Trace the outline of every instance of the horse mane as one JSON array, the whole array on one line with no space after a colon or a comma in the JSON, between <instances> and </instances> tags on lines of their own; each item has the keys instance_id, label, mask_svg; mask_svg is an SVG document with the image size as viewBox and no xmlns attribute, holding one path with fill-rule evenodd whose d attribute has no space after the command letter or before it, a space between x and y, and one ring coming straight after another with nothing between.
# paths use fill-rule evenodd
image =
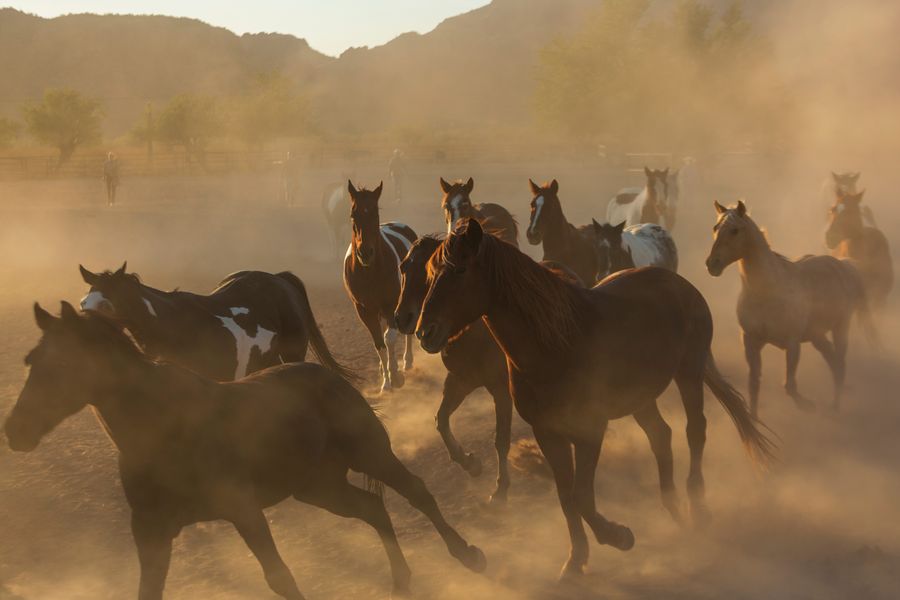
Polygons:
<instances>
[{"instance_id":1,"label":"horse mane","mask_svg":"<svg viewBox=\"0 0 900 600\"><path fill-rule=\"evenodd\" d=\"M490 234L484 234L478 260L488 272L488 282L493 297L509 310L515 313L527 323L527 328L534 332L540 343L549 350L567 350L578 332L577 317L577 284L571 283L552 270L536 262L512 245ZM432 271L432 265L439 263L453 264L447 260L451 245L459 236L454 231L440 246L429 263L429 276Z\"/></svg>"},{"instance_id":2,"label":"horse mane","mask_svg":"<svg viewBox=\"0 0 900 600\"><path fill-rule=\"evenodd\" d=\"M510 232L504 225L502 215L492 215L484 217L478 220L484 231L493 236L501 239L511 235L513 240L518 238L518 222L510 213L508 216L512 224L512 229Z\"/></svg>"},{"instance_id":3,"label":"horse mane","mask_svg":"<svg viewBox=\"0 0 900 600\"><path fill-rule=\"evenodd\" d=\"M114 318L92 311L80 315L79 319L90 328L90 337L100 339L115 347L117 353L149 363L158 363L145 353L134 338L123 325Z\"/></svg>"}]
</instances>

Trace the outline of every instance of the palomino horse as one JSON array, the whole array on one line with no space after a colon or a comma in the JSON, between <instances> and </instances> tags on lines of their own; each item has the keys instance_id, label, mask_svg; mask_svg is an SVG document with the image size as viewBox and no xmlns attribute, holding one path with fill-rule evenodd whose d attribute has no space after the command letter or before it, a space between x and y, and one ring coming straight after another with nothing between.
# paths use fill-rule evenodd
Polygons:
<instances>
[{"instance_id":1,"label":"palomino horse","mask_svg":"<svg viewBox=\"0 0 900 600\"><path fill-rule=\"evenodd\" d=\"M361 519L376 529L386 550L396 592L406 591L411 574L380 496L351 485L346 478L349 468L392 487L429 518L455 558L474 571L482 571L487 563L480 549L469 545L445 520L423 481L408 471L393 453L388 435L367 401L348 383L318 364L294 363L276 366L237 382L217 383L180 366L159 363L138 350L126 334L104 316L92 313L79 315L65 302L59 319L35 305L35 318L44 335L25 360L31 371L4 428L11 449L30 452L60 422L90 404L118 449L121 483L132 512L131 523L141 568L139 599L162 599L173 542L183 527L202 521L222 519L232 523L260 563L270 588L283 598L303 599L291 573L276 549L263 509L290 496L342 516Z\"/></svg>"},{"instance_id":2,"label":"palomino horse","mask_svg":"<svg viewBox=\"0 0 900 600\"><path fill-rule=\"evenodd\" d=\"M714 240L706 265L710 274L717 277L733 262L739 262L742 284L737 309L749 371L749 388L752 414L757 415L761 368L761 351L766 344L772 344L786 351L786 367L785 390L800 408L810 410L815 406L798 392L796 377L801 343L809 341L820 352L830 367L834 381L834 408L839 407L844 381L849 328L853 314L858 312L863 323L871 331L865 291L859 272L851 263L828 256L808 256L792 261L772 250L764 234L750 217L743 202L739 201L735 207L727 208L715 201L714 205L718 216L714 231ZM830 331L832 340L826 336Z\"/></svg>"},{"instance_id":3,"label":"palomino horse","mask_svg":"<svg viewBox=\"0 0 900 600\"><path fill-rule=\"evenodd\" d=\"M400 292L399 264L416 238L415 232L409 227L400 223L379 224L379 210L378 203L382 190L382 183L375 190L357 189L348 181L351 204L352 239L345 258L343 276L346 289L361 321L370 334L379 357L382 376L382 392L404 385L404 377L398 366L395 354L395 344L398 334L394 326L394 311ZM403 370L411 369L413 364L413 340L411 335L406 335Z\"/></svg>"},{"instance_id":4,"label":"palomino horse","mask_svg":"<svg viewBox=\"0 0 900 600\"><path fill-rule=\"evenodd\" d=\"M836 257L852 259L859 270L865 284L868 298L873 308L879 309L883 307L892 288L894 277L892 260L888 241L882 232L873 225L865 225L864 207L860 205L865 191L854 193L839 191L830 213L830 220L825 236L826 244Z\"/></svg>"},{"instance_id":5,"label":"palomino horse","mask_svg":"<svg viewBox=\"0 0 900 600\"><path fill-rule=\"evenodd\" d=\"M596 280L601 280L607 276L625 269L639 267L654 266L676 271L678 267L678 253L674 240L666 229L659 225L648 223L626 227L624 222L617 225L601 224L593 220L594 239L597 267Z\"/></svg>"},{"instance_id":6,"label":"palomino horse","mask_svg":"<svg viewBox=\"0 0 900 600\"><path fill-rule=\"evenodd\" d=\"M315 319L303 282L289 271L273 274L255 271L243 271L228 275L208 296L181 291L165 292L143 284L137 274L126 272L126 264L114 272L94 273L79 265L82 278L91 287L81 302L82 310L106 313L124 325L148 354L184 365L207 377L222 381L238 379L250 373L285 362L304 361L309 344L320 363L344 377L354 378L352 372L338 363L331 353Z\"/></svg>"},{"instance_id":7,"label":"palomino horse","mask_svg":"<svg viewBox=\"0 0 900 600\"><path fill-rule=\"evenodd\" d=\"M668 183L669 170L651 170L645 166L644 170L647 181L644 188L626 188L618 192L610 201L607 208L607 223L614 223L625 222L629 226L646 223L666 224L671 229L667 220L668 208L668 196L669 192Z\"/></svg>"},{"instance_id":8,"label":"palomino horse","mask_svg":"<svg viewBox=\"0 0 900 600\"><path fill-rule=\"evenodd\" d=\"M476 220L469 220L449 236L429 261L430 284L416 332L426 352L439 352L451 337L476 320L482 319L507 357L510 390L518 413L531 425L537 441L554 474L560 503L568 524L572 549L562 574L581 574L589 553L582 520L589 524L598 542L628 551L635 540L629 528L607 520L595 509L594 476L608 420L632 415L645 426L659 452L660 479L672 480L671 431L656 408L656 400L674 378L688 414L687 430L692 459L688 484L693 515L700 520L706 514L701 466L706 422L703 412L703 385L706 381L732 418L750 454L762 460L772 451L770 443L757 427L742 397L720 376L711 356L712 321L708 306L699 291L677 274L654 267L622 272L589 289L576 286L537 263L512 246L484 233Z\"/></svg>"},{"instance_id":9,"label":"palomino horse","mask_svg":"<svg viewBox=\"0 0 900 600\"><path fill-rule=\"evenodd\" d=\"M350 225L347 217L350 212L350 199L344 182L338 182L326 186L321 201L322 212L327 225L332 244L332 250L335 258L340 258L340 254L350 237Z\"/></svg>"},{"instance_id":10,"label":"palomino horse","mask_svg":"<svg viewBox=\"0 0 900 600\"><path fill-rule=\"evenodd\" d=\"M591 226L575 227L566 220L558 195L559 184L555 179L548 184L540 186L529 179L530 188L534 197L531 202L529 225L525 235L531 245L543 244L543 259L564 264L577 274L582 281L589 284L593 283L597 274L597 258L594 248Z\"/></svg>"},{"instance_id":11,"label":"palomino horse","mask_svg":"<svg viewBox=\"0 0 900 600\"><path fill-rule=\"evenodd\" d=\"M474 218L483 223L488 219L493 223L492 227L502 239L518 247L518 227L514 218L507 209L497 204L489 203L472 204L470 196L474 186L474 180L470 177L465 183L458 181L451 184L440 177L440 185L444 195L442 199L442 207L444 211L448 234L452 231L460 221L469 218Z\"/></svg>"}]
</instances>

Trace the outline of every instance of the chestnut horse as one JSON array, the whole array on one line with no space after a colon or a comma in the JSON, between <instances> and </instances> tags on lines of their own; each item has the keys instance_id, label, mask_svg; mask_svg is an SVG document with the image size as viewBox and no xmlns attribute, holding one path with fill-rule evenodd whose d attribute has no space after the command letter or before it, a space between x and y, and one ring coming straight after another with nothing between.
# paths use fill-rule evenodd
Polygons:
<instances>
[{"instance_id":1,"label":"chestnut horse","mask_svg":"<svg viewBox=\"0 0 900 600\"><path fill-rule=\"evenodd\" d=\"M588 284L595 282L597 274L597 256L594 249L593 232L590 226L575 227L568 222L564 214L558 195L559 184L555 179L541 187L529 179L530 188L534 197L531 202L529 225L525 235L531 245L543 244L543 259L553 261L565 265L578 275L581 280Z\"/></svg>"},{"instance_id":2,"label":"chestnut horse","mask_svg":"<svg viewBox=\"0 0 900 600\"><path fill-rule=\"evenodd\" d=\"M634 545L634 536L629 528L609 521L595 509L594 476L608 420L633 415L650 430L666 459L659 469L672 470L671 432L656 408L656 399L675 379L687 412L691 465L688 480L692 512L698 520L705 516L702 464L706 422L703 412L703 383L707 383L733 419L749 453L758 460L768 459L773 447L750 414L742 397L718 372L711 355L712 319L704 298L689 282L671 271L652 267L621 272L587 290L568 282L513 247L484 232L478 222L471 219L449 235L429 261L430 284L416 331L424 350L435 353L469 324L482 318L507 358L510 390L518 413L531 425L537 441L554 474L560 503L569 528L572 549L562 574L579 574L586 563L589 549L582 521L587 521L598 542L626 551Z\"/></svg>"},{"instance_id":3,"label":"chestnut horse","mask_svg":"<svg viewBox=\"0 0 900 600\"><path fill-rule=\"evenodd\" d=\"M717 219L714 229L714 241L706 262L708 273L717 277L733 262L739 262L742 284L737 309L749 371L749 389L752 414L757 415L761 368L761 351L765 345L772 344L786 351L785 390L801 409L812 410L815 406L799 393L796 378L801 343L809 341L821 353L829 366L834 380L834 407L839 408L844 381L849 329L853 314L858 313L869 334L873 336L863 282L858 271L851 263L828 256L808 256L792 261L772 250L764 234L750 217L743 202L739 201L735 207L727 208L715 201Z\"/></svg>"},{"instance_id":4,"label":"chestnut horse","mask_svg":"<svg viewBox=\"0 0 900 600\"><path fill-rule=\"evenodd\" d=\"M474 204L470 197L474 187L474 181L471 177L464 183L460 181L450 183L440 177L440 184L443 194L441 205L444 212L448 233L452 231L461 220L468 218L478 219L483 225L486 220L493 222L491 228L503 239L509 243L518 246L518 227L514 218L507 209L497 204L489 203Z\"/></svg>"},{"instance_id":5,"label":"chestnut horse","mask_svg":"<svg viewBox=\"0 0 900 600\"><path fill-rule=\"evenodd\" d=\"M400 370L395 355L395 344L398 333L394 326L394 311L400 292L399 263L417 237L410 227L400 223L379 224L379 210L378 203L382 190L382 184L373 190L358 189L348 180L348 188L351 204L350 215L352 227L352 239L345 258L343 275L345 286L359 318L370 334L379 357L382 377L382 392L401 387L404 383L404 377ZM412 335L406 335L403 370L410 370L413 364Z\"/></svg>"},{"instance_id":6,"label":"chestnut horse","mask_svg":"<svg viewBox=\"0 0 900 600\"><path fill-rule=\"evenodd\" d=\"M349 484L347 474L351 468L392 487L429 518L454 557L471 570L479 572L487 566L481 550L468 544L445 520L423 481L407 470L393 453L388 435L372 408L352 385L318 364L290 363L269 368L237 382L218 383L177 365L159 363L141 352L119 326L97 312L80 315L66 302L58 319L34 304L35 318L44 335L25 360L31 371L4 428L11 450L32 451L46 434L90 403L118 450L121 483L131 510L131 524L141 569L139 599L161 600L174 541L183 527L199 522L222 519L232 523L260 563L270 588L284 599L303 600L291 572L278 553L263 509L291 497L343 516L361 519L377 530L389 559L395 592L407 591L410 573L381 496Z\"/></svg>"},{"instance_id":7,"label":"chestnut horse","mask_svg":"<svg viewBox=\"0 0 900 600\"><path fill-rule=\"evenodd\" d=\"M877 310L883 308L893 285L894 277L892 260L888 241L883 233L871 223L866 224L867 219L862 202L865 191L854 193L838 190L835 202L830 212L830 220L825 236L826 244L836 257L852 259L859 270L865 284L868 298L872 307Z\"/></svg>"}]
</instances>

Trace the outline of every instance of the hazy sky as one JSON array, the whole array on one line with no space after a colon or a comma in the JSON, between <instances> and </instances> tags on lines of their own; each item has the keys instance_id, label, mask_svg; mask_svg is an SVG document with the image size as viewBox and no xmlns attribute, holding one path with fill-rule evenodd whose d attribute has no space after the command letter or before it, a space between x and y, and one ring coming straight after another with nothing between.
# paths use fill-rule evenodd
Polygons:
<instances>
[{"instance_id":1,"label":"hazy sky","mask_svg":"<svg viewBox=\"0 0 900 600\"><path fill-rule=\"evenodd\" d=\"M251 2L235 0L25 0L11 3L16 9L46 17L52 17L70 13L110 13L159 14L197 18L214 25L225 27L237 33L254 32L281 32L305 38L316 50L336 56L349 47L382 44L402 33L410 31L427 32L445 18L488 4L488 0L255 0Z\"/></svg>"}]
</instances>

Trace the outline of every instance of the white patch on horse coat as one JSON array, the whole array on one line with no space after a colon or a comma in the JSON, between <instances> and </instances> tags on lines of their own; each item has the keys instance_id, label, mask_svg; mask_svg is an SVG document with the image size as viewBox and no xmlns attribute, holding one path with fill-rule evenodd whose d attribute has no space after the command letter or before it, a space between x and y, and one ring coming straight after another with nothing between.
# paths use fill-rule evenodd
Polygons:
<instances>
[{"instance_id":1,"label":"white patch on horse coat","mask_svg":"<svg viewBox=\"0 0 900 600\"><path fill-rule=\"evenodd\" d=\"M142 298L143 301L151 316L155 317L158 315L157 314L151 302L146 298Z\"/></svg>"},{"instance_id":2,"label":"white patch on horse coat","mask_svg":"<svg viewBox=\"0 0 900 600\"><path fill-rule=\"evenodd\" d=\"M534 229L538 222L541 214L544 203L544 196L539 196L534 199L535 205L535 213L530 225L529 230L534 234Z\"/></svg>"},{"instance_id":3,"label":"white patch on horse coat","mask_svg":"<svg viewBox=\"0 0 900 600\"><path fill-rule=\"evenodd\" d=\"M246 375L249 359L253 348L257 347L263 354L271 348L271 343L276 333L258 326L256 335L251 337L232 317L220 316L216 317L221 320L224 326L235 338L237 365L234 379L240 379ZM230 311L233 316L249 313L249 309L242 307L231 307Z\"/></svg>"},{"instance_id":4,"label":"white patch on horse coat","mask_svg":"<svg viewBox=\"0 0 900 600\"><path fill-rule=\"evenodd\" d=\"M462 194L458 194L451 199L448 203L450 218L448 221L448 233L452 233L454 227L459 219L460 204L464 198Z\"/></svg>"},{"instance_id":5,"label":"white patch on horse coat","mask_svg":"<svg viewBox=\"0 0 900 600\"><path fill-rule=\"evenodd\" d=\"M104 296L102 292L96 290L88 293L80 302L80 306L82 310L99 310L99 307L104 303L111 305L108 299Z\"/></svg>"},{"instance_id":6,"label":"white patch on horse coat","mask_svg":"<svg viewBox=\"0 0 900 600\"><path fill-rule=\"evenodd\" d=\"M670 235L665 229L657 225L649 223L628 227L624 230L622 237L623 245L631 254L635 267L656 266L665 267L669 264L677 261L677 257L668 256L668 251Z\"/></svg>"},{"instance_id":7,"label":"white patch on horse coat","mask_svg":"<svg viewBox=\"0 0 900 600\"><path fill-rule=\"evenodd\" d=\"M648 189L645 187L640 189L636 188L625 188L619 191L609 202L607 212L607 222L614 225L624 222L629 226L640 224L644 205L647 199L648 193ZM637 196L631 203L621 204L617 201L617 196L624 194L632 194L637 192Z\"/></svg>"}]
</instances>

